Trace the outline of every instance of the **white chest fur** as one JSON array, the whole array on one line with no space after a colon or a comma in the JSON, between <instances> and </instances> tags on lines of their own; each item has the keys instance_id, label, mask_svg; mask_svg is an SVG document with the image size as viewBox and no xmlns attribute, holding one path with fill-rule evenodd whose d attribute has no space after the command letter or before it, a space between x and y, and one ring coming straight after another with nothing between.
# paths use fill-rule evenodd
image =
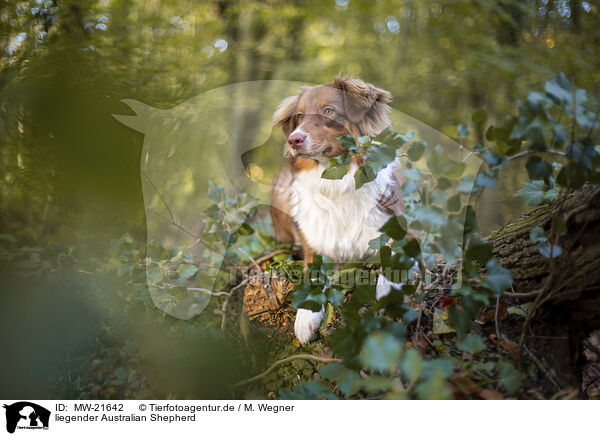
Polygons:
<instances>
[{"instance_id":1,"label":"white chest fur","mask_svg":"<svg viewBox=\"0 0 600 436\"><path fill-rule=\"evenodd\" d=\"M309 245L319 254L325 255L337 262L344 262L363 259L373 253L368 246L368 242L380 235L379 229L391 217L379 209L376 205L389 184L393 182L393 175L396 165L392 164L381 170L374 181L364 184L359 190L355 189L354 175L358 166L353 164L349 172L340 180L321 179L321 175L325 167L321 164L310 170L297 173L291 186L293 199L292 216L302 231Z\"/></svg>"}]
</instances>

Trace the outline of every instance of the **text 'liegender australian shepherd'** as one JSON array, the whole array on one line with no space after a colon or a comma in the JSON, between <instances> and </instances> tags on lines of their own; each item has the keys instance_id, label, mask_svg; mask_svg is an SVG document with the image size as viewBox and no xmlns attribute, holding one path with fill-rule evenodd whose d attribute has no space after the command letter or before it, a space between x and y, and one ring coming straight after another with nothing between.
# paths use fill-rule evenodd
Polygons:
<instances>
[{"instance_id":1,"label":"text 'liegender australian shepherd'","mask_svg":"<svg viewBox=\"0 0 600 436\"><path fill-rule=\"evenodd\" d=\"M355 260L364 260L374 253L367 243L381 234L379 230L391 216L401 214L403 208L400 178L396 171L399 167L398 158L380 171L375 179L355 190L354 174L362 162L354 157L349 171L342 179L332 180L320 178L329 160L346 152L336 138L347 134L356 138L366 135L375 136L390 125L388 116L391 93L354 78L336 78L333 82L313 87L303 87L298 94L284 99L274 113L273 122L281 125L287 140L284 153L288 162L274 178L271 193L271 212L276 238L281 241L294 242L302 245L306 264L311 261L313 253L326 256L340 263ZM298 309L294 332L301 343L308 343L317 332L324 313Z\"/></svg>"}]
</instances>

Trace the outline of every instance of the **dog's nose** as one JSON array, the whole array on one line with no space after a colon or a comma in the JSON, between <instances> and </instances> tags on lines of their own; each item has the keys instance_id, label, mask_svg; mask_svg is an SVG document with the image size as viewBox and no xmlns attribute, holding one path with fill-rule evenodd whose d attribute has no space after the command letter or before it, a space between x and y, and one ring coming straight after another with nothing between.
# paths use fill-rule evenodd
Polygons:
<instances>
[{"instance_id":1,"label":"dog's nose","mask_svg":"<svg viewBox=\"0 0 600 436\"><path fill-rule=\"evenodd\" d=\"M288 138L288 143L293 150L297 150L301 148L304 142L305 138L304 134L298 133L292 133Z\"/></svg>"}]
</instances>

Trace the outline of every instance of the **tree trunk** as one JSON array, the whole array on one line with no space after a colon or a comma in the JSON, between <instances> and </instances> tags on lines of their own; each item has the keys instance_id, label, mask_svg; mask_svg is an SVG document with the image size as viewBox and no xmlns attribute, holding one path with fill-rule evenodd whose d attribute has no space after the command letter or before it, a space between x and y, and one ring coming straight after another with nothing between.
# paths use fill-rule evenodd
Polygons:
<instances>
[{"instance_id":1,"label":"tree trunk","mask_svg":"<svg viewBox=\"0 0 600 436\"><path fill-rule=\"evenodd\" d=\"M537 208L490 235L489 239L494 245L494 257L513 274L514 282L512 291L520 296L508 296L515 303L537 301L537 308L524 332L524 345L548 364L558 383L563 386L580 386L582 358L581 345L583 340L600 327L600 186L589 186L553 204ZM549 236L553 222L561 218L566 222L566 234L560 237L558 242L563 252L551 262L538 252L539 243L530 241L529 234L534 227L541 226ZM517 321L513 327L521 328L522 323Z\"/></svg>"}]
</instances>

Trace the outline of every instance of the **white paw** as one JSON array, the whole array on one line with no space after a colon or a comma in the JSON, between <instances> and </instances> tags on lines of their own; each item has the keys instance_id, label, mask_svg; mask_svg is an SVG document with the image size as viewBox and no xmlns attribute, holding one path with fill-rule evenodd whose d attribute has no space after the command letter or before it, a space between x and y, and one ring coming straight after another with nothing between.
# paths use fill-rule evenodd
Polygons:
<instances>
[{"instance_id":1,"label":"white paw","mask_svg":"<svg viewBox=\"0 0 600 436\"><path fill-rule=\"evenodd\" d=\"M304 309L298 309L294 326L295 335L301 344L308 344L317 332L324 316L324 311L322 308L320 312L314 312Z\"/></svg>"},{"instance_id":2,"label":"white paw","mask_svg":"<svg viewBox=\"0 0 600 436\"><path fill-rule=\"evenodd\" d=\"M403 286L402 282L397 283L393 282L386 278L384 274L380 274L377 281L376 288L376 299L378 300L389 295L392 289L401 290Z\"/></svg>"}]
</instances>

